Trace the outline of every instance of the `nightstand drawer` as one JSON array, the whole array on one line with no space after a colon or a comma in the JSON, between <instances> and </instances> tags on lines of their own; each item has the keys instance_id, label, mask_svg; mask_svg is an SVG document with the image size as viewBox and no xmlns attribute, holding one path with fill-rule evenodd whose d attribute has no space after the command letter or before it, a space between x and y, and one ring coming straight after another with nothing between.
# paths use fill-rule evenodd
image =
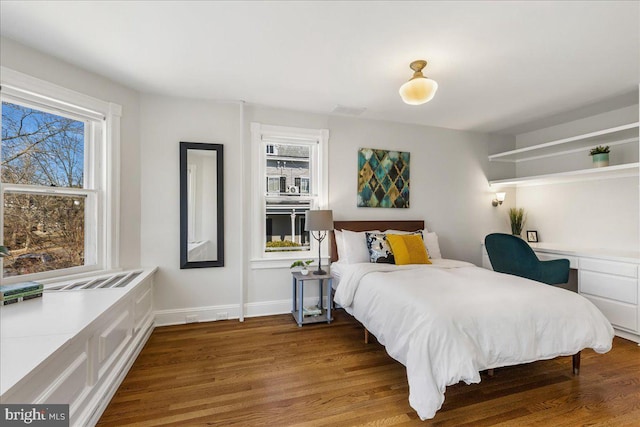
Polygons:
<instances>
[{"instance_id":1,"label":"nightstand drawer","mask_svg":"<svg viewBox=\"0 0 640 427\"><path fill-rule=\"evenodd\" d=\"M579 287L580 293L588 294L631 304L637 304L638 294L638 283L637 279L590 271L580 270L579 275Z\"/></svg>"}]
</instances>

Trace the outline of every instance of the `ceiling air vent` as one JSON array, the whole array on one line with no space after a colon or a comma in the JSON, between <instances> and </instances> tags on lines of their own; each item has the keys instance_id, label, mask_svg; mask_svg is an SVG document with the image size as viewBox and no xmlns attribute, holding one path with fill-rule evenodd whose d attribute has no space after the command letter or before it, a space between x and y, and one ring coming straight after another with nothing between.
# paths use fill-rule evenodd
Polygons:
<instances>
[{"instance_id":1,"label":"ceiling air vent","mask_svg":"<svg viewBox=\"0 0 640 427\"><path fill-rule=\"evenodd\" d=\"M349 116L359 116L365 112L366 108L362 107L362 108L347 107L339 104L333 109L332 114L344 115Z\"/></svg>"}]
</instances>

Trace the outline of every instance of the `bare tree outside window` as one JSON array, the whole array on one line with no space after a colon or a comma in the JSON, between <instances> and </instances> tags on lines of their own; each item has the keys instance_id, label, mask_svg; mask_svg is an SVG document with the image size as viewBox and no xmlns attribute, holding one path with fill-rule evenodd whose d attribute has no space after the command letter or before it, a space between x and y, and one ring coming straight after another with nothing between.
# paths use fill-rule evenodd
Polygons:
<instances>
[{"instance_id":1,"label":"bare tree outside window","mask_svg":"<svg viewBox=\"0 0 640 427\"><path fill-rule=\"evenodd\" d=\"M2 102L2 131L1 178L3 183L17 184L25 187L14 186L11 191L5 191L3 201L3 219L4 245L8 247L12 256L4 258L4 277L13 276L84 265L85 249L85 199L84 195L48 194L44 190L54 187L63 188L84 188L84 178L85 122L7 102Z\"/></svg>"}]
</instances>

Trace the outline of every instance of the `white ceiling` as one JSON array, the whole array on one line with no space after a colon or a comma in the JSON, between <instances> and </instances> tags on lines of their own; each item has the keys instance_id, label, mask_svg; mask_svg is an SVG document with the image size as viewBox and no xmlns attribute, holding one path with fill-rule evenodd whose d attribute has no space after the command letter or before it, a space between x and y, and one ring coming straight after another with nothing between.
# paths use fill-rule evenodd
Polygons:
<instances>
[{"instance_id":1,"label":"white ceiling","mask_svg":"<svg viewBox=\"0 0 640 427\"><path fill-rule=\"evenodd\" d=\"M461 2L181 2L164 1L112 2L0 1L0 34L144 92L225 100L243 100L249 103L328 114L338 105L367 109L361 117L485 132L515 133L560 113L605 103L617 97L638 100L640 2L591 1L547 2L483 1ZM419 107L402 104L397 88L412 75L408 64L415 59L427 59L426 75L440 83L435 99Z\"/></svg>"}]
</instances>

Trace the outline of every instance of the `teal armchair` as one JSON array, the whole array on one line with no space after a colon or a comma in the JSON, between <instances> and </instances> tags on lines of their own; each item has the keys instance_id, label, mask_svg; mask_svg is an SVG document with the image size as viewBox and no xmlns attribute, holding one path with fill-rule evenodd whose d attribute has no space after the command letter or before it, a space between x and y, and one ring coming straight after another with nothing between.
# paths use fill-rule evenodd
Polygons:
<instances>
[{"instance_id":1,"label":"teal armchair","mask_svg":"<svg viewBox=\"0 0 640 427\"><path fill-rule=\"evenodd\" d=\"M569 260L565 259L560 259L548 261L540 261L530 246L520 238L512 235L499 233L495 233L485 236L485 247L494 271L519 276L552 285L567 283L569 276Z\"/></svg>"}]
</instances>

